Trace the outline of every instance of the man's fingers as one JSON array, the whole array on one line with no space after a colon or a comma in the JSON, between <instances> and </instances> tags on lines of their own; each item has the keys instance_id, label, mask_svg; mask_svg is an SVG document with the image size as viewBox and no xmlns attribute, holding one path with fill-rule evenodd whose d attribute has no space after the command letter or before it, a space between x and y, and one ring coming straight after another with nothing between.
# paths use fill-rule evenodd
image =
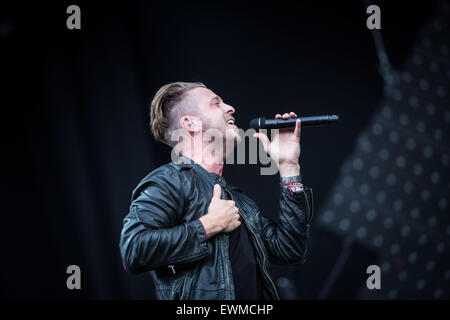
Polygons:
<instances>
[{"instance_id":1,"label":"man's fingers","mask_svg":"<svg viewBox=\"0 0 450 320\"><path fill-rule=\"evenodd\" d=\"M301 124L301 120L299 119L297 119L294 132L294 136L299 142L300 140Z\"/></svg>"},{"instance_id":2,"label":"man's fingers","mask_svg":"<svg viewBox=\"0 0 450 320\"><path fill-rule=\"evenodd\" d=\"M219 184L215 184L214 187L213 194L213 198L215 198L220 199L221 197L221 188Z\"/></svg>"},{"instance_id":3,"label":"man's fingers","mask_svg":"<svg viewBox=\"0 0 450 320\"><path fill-rule=\"evenodd\" d=\"M266 151L267 153L270 142L270 141L266 135L262 133L255 133L253 136L261 141L262 144L265 151Z\"/></svg>"},{"instance_id":4,"label":"man's fingers","mask_svg":"<svg viewBox=\"0 0 450 320\"><path fill-rule=\"evenodd\" d=\"M288 119L292 117L297 117L297 114L295 112L291 112L289 113L284 113L283 115L279 114L276 114L275 117L277 119L282 119L280 118L287 119Z\"/></svg>"}]
</instances>

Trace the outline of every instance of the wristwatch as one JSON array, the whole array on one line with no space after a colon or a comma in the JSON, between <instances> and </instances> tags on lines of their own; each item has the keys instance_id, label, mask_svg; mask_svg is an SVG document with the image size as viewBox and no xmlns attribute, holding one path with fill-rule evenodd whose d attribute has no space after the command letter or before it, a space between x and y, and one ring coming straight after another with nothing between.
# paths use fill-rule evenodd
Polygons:
<instances>
[{"instance_id":1,"label":"wristwatch","mask_svg":"<svg viewBox=\"0 0 450 320\"><path fill-rule=\"evenodd\" d=\"M280 184L282 188L287 188L290 192L292 195L294 192L298 192L303 191L303 186L301 178L301 175L296 175L298 176L280 177Z\"/></svg>"}]
</instances>

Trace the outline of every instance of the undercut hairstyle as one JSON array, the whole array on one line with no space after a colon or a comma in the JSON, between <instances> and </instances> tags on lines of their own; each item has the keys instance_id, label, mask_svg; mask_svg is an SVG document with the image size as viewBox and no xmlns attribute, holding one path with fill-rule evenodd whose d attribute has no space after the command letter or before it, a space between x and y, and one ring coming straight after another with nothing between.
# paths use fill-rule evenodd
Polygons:
<instances>
[{"instance_id":1,"label":"undercut hairstyle","mask_svg":"<svg viewBox=\"0 0 450 320\"><path fill-rule=\"evenodd\" d=\"M186 93L192 89L200 87L207 88L202 82L196 82L192 83L188 82L174 82L162 86L156 93L150 104L150 126L152 133L157 141L164 143L172 147L176 144L176 141L171 141L171 135L174 130L181 127L179 120L183 115L193 114L195 108Z\"/></svg>"}]
</instances>

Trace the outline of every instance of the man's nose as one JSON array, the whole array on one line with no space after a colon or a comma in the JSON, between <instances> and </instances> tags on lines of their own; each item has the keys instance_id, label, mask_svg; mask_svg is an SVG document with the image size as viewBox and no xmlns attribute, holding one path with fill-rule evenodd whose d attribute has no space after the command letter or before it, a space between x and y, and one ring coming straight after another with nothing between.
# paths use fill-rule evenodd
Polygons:
<instances>
[{"instance_id":1,"label":"man's nose","mask_svg":"<svg viewBox=\"0 0 450 320\"><path fill-rule=\"evenodd\" d=\"M235 113L235 109L230 105L224 103L223 106L224 112L226 113L233 114Z\"/></svg>"}]
</instances>

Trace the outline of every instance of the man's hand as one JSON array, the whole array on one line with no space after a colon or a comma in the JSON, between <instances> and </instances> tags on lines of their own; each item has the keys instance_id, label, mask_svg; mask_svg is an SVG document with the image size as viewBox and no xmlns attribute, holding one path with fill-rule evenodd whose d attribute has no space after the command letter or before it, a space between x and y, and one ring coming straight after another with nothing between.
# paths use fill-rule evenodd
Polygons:
<instances>
[{"instance_id":1,"label":"man's hand","mask_svg":"<svg viewBox=\"0 0 450 320\"><path fill-rule=\"evenodd\" d=\"M292 176L299 175L300 169L298 161L300 154L300 138L301 124L300 120L297 120L295 129L285 129L279 130L279 132L272 137L272 143L264 133L255 133L254 137L260 140L263 146L265 152L269 154L269 155L277 165L280 171L280 176ZM282 114L275 114L275 119L288 119L292 117L297 117L297 115L293 112Z\"/></svg>"},{"instance_id":2,"label":"man's hand","mask_svg":"<svg viewBox=\"0 0 450 320\"><path fill-rule=\"evenodd\" d=\"M208 213L203 216L199 219L203 225L206 231L206 237L207 239L213 236L218 233L223 232L230 232L239 227L241 223L239 219L239 212L236 206L234 201L230 200L221 200L221 187L217 183L214 187L213 195L208 209Z\"/></svg>"}]
</instances>

